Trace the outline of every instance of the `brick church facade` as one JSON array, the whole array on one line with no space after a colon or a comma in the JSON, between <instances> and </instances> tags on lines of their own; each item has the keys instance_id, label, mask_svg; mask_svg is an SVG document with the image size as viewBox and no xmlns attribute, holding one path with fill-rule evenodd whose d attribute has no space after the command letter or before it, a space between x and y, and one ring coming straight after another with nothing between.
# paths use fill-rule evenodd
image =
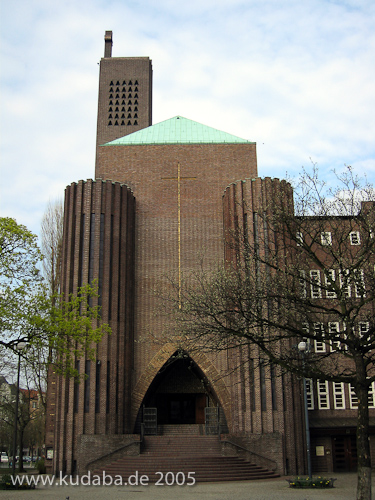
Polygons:
<instances>
[{"instance_id":1,"label":"brick church facade","mask_svg":"<svg viewBox=\"0 0 375 500\"><path fill-rule=\"evenodd\" d=\"M49 373L46 441L48 470L69 473L82 473L110 463L122 455L138 455L141 449L140 438L141 431L163 435L163 426L196 427L198 434L215 433L224 453L229 447L233 454L246 449L264 465L280 474L302 474L306 469L306 455L302 383L291 375L275 378L257 366L250 381L241 370L236 370L243 352L209 354L182 352L173 338L173 324L162 314L163 304L159 296L170 289L169 276L179 280L192 271L216 265L224 258L224 225L230 223L231 205L245 178L249 206L256 212L259 192L269 196L277 191L293 197L291 189L285 181L258 178L256 144L178 116L152 126L152 64L148 58L112 58L112 32L105 32L105 57L101 60L100 71L95 180L73 182L65 191L62 292L66 294L94 279L98 281L102 319L111 325L112 334L103 338L97 348L96 361L81 359L76 367L87 378L80 383ZM335 467L335 435L355 452L355 409L341 410L340 423L335 423L339 410L311 410L313 463L317 471L332 471ZM370 410L373 425L375 410Z\"/></svg>"}]
</instances>

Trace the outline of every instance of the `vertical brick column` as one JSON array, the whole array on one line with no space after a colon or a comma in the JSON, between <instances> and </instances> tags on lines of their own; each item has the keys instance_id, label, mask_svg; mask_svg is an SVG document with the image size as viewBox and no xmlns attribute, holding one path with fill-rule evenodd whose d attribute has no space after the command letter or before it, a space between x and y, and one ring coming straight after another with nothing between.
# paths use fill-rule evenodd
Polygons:
<instances>
[{"instance_id":1,"label":"vertical brick column","mask_svg":"<svg viewBox=\"0 0 375 500\"><path fill-rule=\"evenodd\" d=\"M112 329L112 335L104 337L97 347L96 360L80 359L80 373L82 377L79 384L60 376L56 385L55 440L55 457L54 470L63 470L69 473L77 471L77 460L76 445L78 436L84 434L122 434L130 431L130 397L133 360L134 286L134 254L135 200L131 191L126 185L101 180L72 183L65 190L65 220L63 246L62 293L67 300L70 293L77 293L79 287L96 279L101 297L93 299L93 305L100 304L102 321L109 323ZM83 377L89 363L90 375L86 383ZM75 405L75 391L80 391Z\"/></svg>"}]
</instances>

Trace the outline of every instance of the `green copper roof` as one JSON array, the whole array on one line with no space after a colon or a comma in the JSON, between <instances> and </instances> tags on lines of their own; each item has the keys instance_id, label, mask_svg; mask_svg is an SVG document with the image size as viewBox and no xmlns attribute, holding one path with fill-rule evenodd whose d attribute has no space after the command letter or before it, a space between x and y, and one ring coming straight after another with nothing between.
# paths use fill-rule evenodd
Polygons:
<instances>
[{"instance_id":1,"label":"green copper roof","mask_svg":"<svg viewBox=\"0 0 375 500\"><path fill-rule=\"evenodd\" d=\"M105 146L114 145L134 145L167 144L197 144L250 143L252 142L201 124L197 122L178 116L172 118L107 143Z\"/></svg>"}]
</instances>

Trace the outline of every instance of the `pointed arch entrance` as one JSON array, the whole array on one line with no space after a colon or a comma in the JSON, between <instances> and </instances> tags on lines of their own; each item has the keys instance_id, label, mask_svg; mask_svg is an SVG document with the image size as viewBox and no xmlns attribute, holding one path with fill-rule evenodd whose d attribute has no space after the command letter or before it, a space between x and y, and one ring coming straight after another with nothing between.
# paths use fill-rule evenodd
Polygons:
<instances>
[{"instance_id":1,"label":"pointed arch entrance","mask_svg":"<svg viewBox=\"0 0 375 500\"><path fill-rule=\"evenodd\" d=\"M168 345L163 348L151 361L135 388L135 395L142 396L142 400L138 399L137 412L138 416L136 426L142 419L142 413L146 407L156 409L158 425L205 424L206 420L207 408L217 409L225 426L228 422L226 417L230 412L230 400L228 390L211 361L203 354L198 354L194 359L184 351ZM133 403L137 402L133 398Z\"/></svg>"},{"instance_id":2,"label":"pointed arch entrance","mask_svg":"<svg viewBox=\"0 0 375 500\"><path fill-rule=\"evenodd\" d=\"M192 359L192 358L182 351L176 351L162 367L158 372L145 395L143 402L144 406L156 408L158 419L158 424L163 425L167 424L171 425L176 424L205 424L205 407L217 407L219 403L216 396L210 387L202 371Z\"/></svg>"}]
</instances>

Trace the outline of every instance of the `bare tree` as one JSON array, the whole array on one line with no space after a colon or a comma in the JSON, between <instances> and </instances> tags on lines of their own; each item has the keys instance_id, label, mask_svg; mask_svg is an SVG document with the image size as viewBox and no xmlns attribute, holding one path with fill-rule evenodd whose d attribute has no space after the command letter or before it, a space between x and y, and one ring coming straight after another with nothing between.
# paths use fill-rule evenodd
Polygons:
<instances>
[{"instance_id":1,"label":"bare tree","mask_svg":"<svg viewBox=\"0 0 375 500\"><path fill-rule=\"evenodd\" d=\"M59 199L53 202L49 202L44 213L41 224L41 248L43 255L43 275L49 287L50 295L54 296L60 293L61 258L62 248L63 226L64 211L62 200Z\"/></svg>"},{"instance_id":2,"label":"bare tree","mask_svg":"<svg viewBox=\"0 0 375 500\"><path fill-rule=\"evenodd\" d=\"M315 380L348 383L357 398L358 499L371 500L371 464L369 440L369 391L375 381L375 272L375 200L373 187L354 177L349 166L344 174L338 177L337 189L327 191L319 179L315 167L311 174L305 171L294 193L287 182L268 179L239 182L229 187L224 200L225 242L225 262L216 270L203 270L189 277L185 285L176 284L175 309L179 332L184 332L183 344L193 349L216 351L246 347L254 354L254 347L273 364L293 373ZM303 339L309 352L306 364L301 362L301 355L296 346Z\"/></svg>"}]
</instances>

